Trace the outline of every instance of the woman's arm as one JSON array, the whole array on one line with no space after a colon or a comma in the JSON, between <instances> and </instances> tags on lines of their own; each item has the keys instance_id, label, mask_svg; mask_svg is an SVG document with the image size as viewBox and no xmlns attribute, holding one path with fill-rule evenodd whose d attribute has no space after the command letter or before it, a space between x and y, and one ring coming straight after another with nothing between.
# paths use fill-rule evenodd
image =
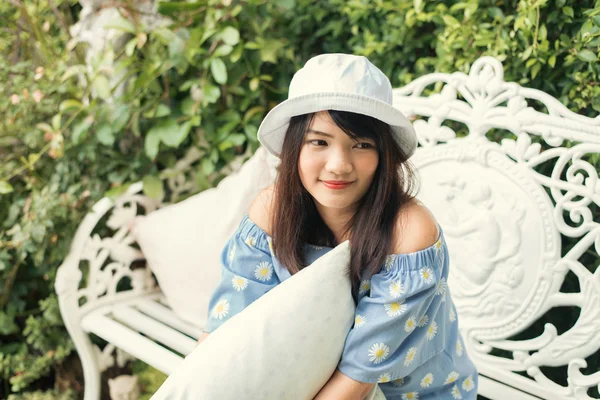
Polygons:
<instances>
[{"instance_id":1,"label":"woman's arm","mask_svg":"<svg viewBox=\"0 0 600 400\"><path fill-rule=\"evenodd\" d=\"M203 332L201 336L198 339L198 344L202 343L209 335L209 333L207 332Z\"/></svg>"},{"instance_id":2,"label":"woman's arm","mask_svg":"<svg viewBox=\"0 0 600 400\"><path fill-rule=\"evenodd\" d=\"M369 393L372 389L374 385L373 383L365 383L356 381L343 374L338 370L336 370L329 380L316 396L314 400L363 400Z\"/></svg>"}]
</instances>

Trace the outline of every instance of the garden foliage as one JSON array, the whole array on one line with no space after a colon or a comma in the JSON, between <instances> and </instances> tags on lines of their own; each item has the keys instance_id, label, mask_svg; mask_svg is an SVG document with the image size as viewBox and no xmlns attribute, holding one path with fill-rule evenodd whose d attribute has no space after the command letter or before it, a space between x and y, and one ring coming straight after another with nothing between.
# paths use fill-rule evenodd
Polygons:
<instances>
[{"instance_id":1,"label":"garden foliage","mask_svg":"<svg viewBox=\"0 0 600 400\"><path fill-rule=\"evenodd\" d=\"M574 111L594 118L600 110L600 0L472 0L456 1L392 0L234 0L162 1L157 10L166 18L164 23L144 24L134 0L107 1L105 6L116 6L121 15L106 26L125 35L91 60L85 61L85 43L76 43L67 29L76 22L81 6L74 0L14 0L0 2L0 92L0 202L0 398L24 396L26 392L74 394L66 389L82 390L73 379L76 356L60 317L53 283L57 268L65 256L77 225L96 200L123 192L130 183L143 180L145 193L158 198L164 196L162 181L171 167L189 151L196 151L201 160L187 167L186 175L199 191L217 184L232 162L253 152L258 146L256 132L262 118L273 105L285 98L291 76L310 56L324 52L349 52L367 56L389 76L394 86L400 86L425 73L468 71L473 61L483 55L495 56L504 63L506 80L546 91Z\"/></svg>"}]
</instances>

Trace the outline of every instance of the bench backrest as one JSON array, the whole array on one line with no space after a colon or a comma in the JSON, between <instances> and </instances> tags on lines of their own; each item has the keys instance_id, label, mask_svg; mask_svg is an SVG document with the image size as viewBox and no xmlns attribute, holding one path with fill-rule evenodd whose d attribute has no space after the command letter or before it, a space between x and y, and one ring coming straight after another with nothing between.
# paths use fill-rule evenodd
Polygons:
<instances>
[{"instance_id":1,"label":"bench backrest","mask_svg":"<svg viewBox=\"0 0 600 400\"><path fill-rule=\"evenodd\" d=\"M600 145L600 118L589 118L573 113L554 98L542 92L504 81L502 64L492 57L483 57L474 63L469 74L459 73L426 75L395 91L394 104L413 120L421 146L413 158L421 177L420 199L433 211L443 228L450 249L451 267L449 286L460 317L459 321L469 353L483 375L543 398L588 398L585 392L600 385L600 373L596 373L600 360L600 268L596 265L600 248L600 183L598 176ZM586 367L586 358L596 363L592 371L579 371ZM557 312L556 307L568 307Z\"/></svg>"}]
</instances>

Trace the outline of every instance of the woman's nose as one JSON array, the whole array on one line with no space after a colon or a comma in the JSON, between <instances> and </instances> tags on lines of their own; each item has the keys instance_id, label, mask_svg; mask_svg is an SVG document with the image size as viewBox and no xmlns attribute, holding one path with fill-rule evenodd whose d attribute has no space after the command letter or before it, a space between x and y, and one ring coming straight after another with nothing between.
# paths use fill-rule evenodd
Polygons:
<instances>
[{"instance_id":1,"label":"woman's nose","mask_svg":"<svg viewBox=\"0 0 600 400\"><path fill-rule=\"evenodd\" d=\"M329 156L326 164L326 168L327 172L337 175L342 175L349 174L352 170L352 163L350 155L344 150L338 149L331 152Z\"/></svg>"}]
</instances>

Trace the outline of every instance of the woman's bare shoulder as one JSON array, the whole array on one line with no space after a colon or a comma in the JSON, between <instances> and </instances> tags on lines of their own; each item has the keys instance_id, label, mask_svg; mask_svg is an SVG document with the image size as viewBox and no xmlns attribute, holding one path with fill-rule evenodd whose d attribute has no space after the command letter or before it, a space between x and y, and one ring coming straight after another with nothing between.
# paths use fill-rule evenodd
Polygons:
<instances>
[{"instance_id":1,"label":"woman's bare shoulder","mask_svg":"<svg viewBox=\"0 0 600 400\"><path fill-rule=\"evenodd\" d=\"M257 195L249 209L248 214L249 218L260 228L269 235L271 235L272 229L271 223L272 219L274 197L274 184L262 190L258 195Z\"/></svg>"},{"instance_id":2,"label":"woman's bare shoulder","mask_svg":"<svg viewBox=\"0 0 600 400\"><path fill-rule=\"evenodd\" d=\"M397 218L394 242L394 254L411 253L428 248L438 240L439 236L438 224L432 212L422 203L419 200L415 199L403 206Z\"/></svg>"}]
</instances>

